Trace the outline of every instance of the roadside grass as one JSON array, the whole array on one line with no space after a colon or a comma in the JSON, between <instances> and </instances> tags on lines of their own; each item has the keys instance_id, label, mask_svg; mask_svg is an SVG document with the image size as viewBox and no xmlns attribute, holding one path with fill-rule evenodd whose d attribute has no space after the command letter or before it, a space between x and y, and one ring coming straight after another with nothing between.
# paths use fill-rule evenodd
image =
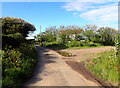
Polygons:
<instances>
[{"instance_id":1,"label":"roadside grass","mask_svg":"<svg viewBox=\"0 0 120 88\"><path fill-rule=\"evenodd\" d=\"M107 82L113 85L114 86L118 86L118 82L119 82L118 78L119 74L118 72L119 70L119 66L118 57L115 57L115 51L113 50L109 50L111 51L107 51L99 53L97 58L91 58L87 60L85 64L86 68L87 68L95 75L106 82Z\"/></svg>"},{"instance_id":2,"label":"roadside grass","mask_svg":"<svg viewBox=\"0 0 120 88\"><path fill-rule=\"evenodd\" d=\"M45 47L56 50L68 48L65 44L62 44L58 42L43 42L39 45Z\"/></svg>"}]
</instances>

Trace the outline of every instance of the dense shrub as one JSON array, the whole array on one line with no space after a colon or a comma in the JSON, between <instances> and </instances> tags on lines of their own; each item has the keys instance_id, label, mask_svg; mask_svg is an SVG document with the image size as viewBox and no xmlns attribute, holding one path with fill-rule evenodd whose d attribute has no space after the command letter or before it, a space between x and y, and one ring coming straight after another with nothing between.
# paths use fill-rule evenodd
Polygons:
<instances>
[{"instance_id":1,"label":"dense shrub","mask_svg":"<svg viewBox=\"0 0 120 88\"><path fill-rule=\"evenodd\" d=\"M31 24L19 18L7 17L3 17L5 18L0 18L0 19L2 22L2 41L3 39L2 46L3 44L2 48L3 46L3 50L5 46L9 46L16 47L20 45L20 43L24 42L25 38L28 36L29 32L32 32L36 30L34 26L34 25Z\"/></svg>"},{"instance_id":2,"label":"dense shrub","mask_svg":"<svg viewBox=\"0 0 120 88\"><path fill-rule=\"evenodd\" d=\"M5 46L12 46L13 48L18 47L22 42L26 42L25 41L23 37L20 33L16 33L16 34L2 35L2 44L3 50Z\"/></svg>"},{"instance_id":3,"label":"dense shrub","mask_svg":"<svg viewBox=\"0 0 120 88\"><path fill-rule=\"evenodd\" d=\"M2 34L6 35L11 34L19 33L22 34L23 37L27 37L27 36L30 30L31 31L35 31L36 30L34 26L34 25L31 24L19 18L7 17L3 17L5 18L0 18L0 19L2 22Z\"/></svg>"},{"instance_id":4,"label":"dense shrub","mask_svg":"<svg viewBox=\"0 0 120 88\"><path fill-rule=\"evenodd\" d=\"M37 56L36 50L34 46L32 44L28 44L25 39L29 33L29 32L34 31L35 31L35 27L31 24L21 19L17 18L10 17L6 17L4 18L0 18L0 19L2 22L2 47L3 51L2 56L2 84L3 88L14 88L19 87L28 79L32 76ZM26 43L25 45L25 41Z\"/></svg>"},{"instance_id":5,"label":"dense shrub","mask_svg":"<svg viewBox=\"0 0 120 88\"><path fill-rule=\"evenodd\" d=\"M8 49L8 47L6 51L6 48L3 54L2 55L2 59L3 57L2 62L3 66L2 67L2 77L3 75L2 83L3 87L12 88L20 87L22 84L23 83L32 76L34 67L35 66L36 58L37 55L36 54L35 48L33 47L24 47L24 50L19 51L19 49ZM27 52L29 53L24 53ZM30 53L29 55L27 54Z\"/></svg>"},{"instance_id":6,"label":"dense shrub","mask_svg":"<svg viewBox=\"0 0 120 88\"><path fill-rule=\"evenodd\" d=\"M18 49L19 51L25 55L30 57L34 59L38 58L37 57L36 52L37 54L35 46L30 44L24 43L23 44L22 43Z\"/></svg>"}]
</instances>

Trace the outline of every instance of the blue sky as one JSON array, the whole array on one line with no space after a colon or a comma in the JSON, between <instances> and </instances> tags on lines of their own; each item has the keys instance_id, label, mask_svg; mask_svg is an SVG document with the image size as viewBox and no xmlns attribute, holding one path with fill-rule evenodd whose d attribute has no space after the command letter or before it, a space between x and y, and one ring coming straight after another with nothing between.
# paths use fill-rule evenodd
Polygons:
<instances>
[{"instance_id":1,"label":"blue sky","mask_svg":"<svg viewBox=\"0 0 120 88\"><path fill-rule=\"evenodd\" d=\"M2 2L2 16L5 17L7 16L12 17L24 19L26 21L31 23L36 26L36 31L33 33L36 34L40 33L40 24L42 28L42 31L46 30L44 29L51 26L55 26L59 27L61 25L77 25L81 26L81 27L86 25L87 24L95 24L99 26L110 26L117 29L118 27L118 23L117 19L118 15L118 9L117 2L90 2L92 3L84 2L79 2L75 1L77 2Z\"/></svg>"}]
</instances>

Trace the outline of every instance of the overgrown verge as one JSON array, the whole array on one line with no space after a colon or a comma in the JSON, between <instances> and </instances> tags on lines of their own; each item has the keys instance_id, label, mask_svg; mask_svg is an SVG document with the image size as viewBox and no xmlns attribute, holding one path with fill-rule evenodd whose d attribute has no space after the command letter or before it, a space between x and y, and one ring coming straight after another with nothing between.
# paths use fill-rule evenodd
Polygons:
<instances>
[{"instance_id":1,"label":"overgrown verge","mask_svg":"<svg viewBox=\"0 0 120 88\"><path fill-rule=\"evenodd\" d=\"M119 53L120 45L120 41L119 37L120 37L119 35L116 35L115 44L116 42L116 50L112 50L103 52L99 54L98 58L92 58L88 60L87 61L85 66L94 74L98 76L98 77L106 82L107 82L114 86L118 86L120 83L119 79L119 75L120 69L119 64L120 60L119 62L120 51Z\"/></svg>"},{"instance_id":2,"label":"overgrown verge","mask_svg":"<svg viewBox=\"0 0 120 88\"><path fill-rule=\"evenodd\" d=\"M99 77L99 78L104 80L104 81L109 83L113 85L113 86L117 86L118 84L118 70L119 68L118 67L119 63L118 65L118 60L115 56L114 53L116 52L113 50L109 50L111 51L107 51L100 53L101 54L97 57L99 58L92 58L88 60L87 61L86 66L89 70L90 69L91 72Z\"/></svg>"},{"instance_id":3,"label":"overgrown verge","mask_svg":"<svg viewBox=\"0 0 120 88\"><path fill-rule=\"evenodd\" d=\"M2 86L5 88L16 88L22 86L23 83L30 78L31 78L31 77L33 74L34 69L37 58L36 48L33 46L27 45L23 45L25 46L21 46L20 48L14 48L8 49L8 48L3 51L2 58L2 66L3 64L2 73L3 78L2 81Z\"/></svg>"}]
</instances>

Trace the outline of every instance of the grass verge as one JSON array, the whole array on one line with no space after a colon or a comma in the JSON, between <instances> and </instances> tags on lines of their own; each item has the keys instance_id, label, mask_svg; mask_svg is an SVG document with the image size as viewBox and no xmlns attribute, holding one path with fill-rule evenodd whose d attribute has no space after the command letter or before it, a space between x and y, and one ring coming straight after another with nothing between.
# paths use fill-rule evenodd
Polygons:
<instances>
[{"instance_id":1,"label":"grass verge","mask_svg":"<svg viewBox=\"0 0 120 88\"><path fill-rule=\"evenodd\" d=\"M118 57L115 56L115 51L113 50L109 50L111 51L107 51L99 53L99 54L97 58L92 58L87 60L85 65L93 74L97 76L101 79L108 83L109 83L114 86L118 86L118 82L119 82L118 78L119 74L118 75L119 68Z\"/></svg>"}]
</instances>

